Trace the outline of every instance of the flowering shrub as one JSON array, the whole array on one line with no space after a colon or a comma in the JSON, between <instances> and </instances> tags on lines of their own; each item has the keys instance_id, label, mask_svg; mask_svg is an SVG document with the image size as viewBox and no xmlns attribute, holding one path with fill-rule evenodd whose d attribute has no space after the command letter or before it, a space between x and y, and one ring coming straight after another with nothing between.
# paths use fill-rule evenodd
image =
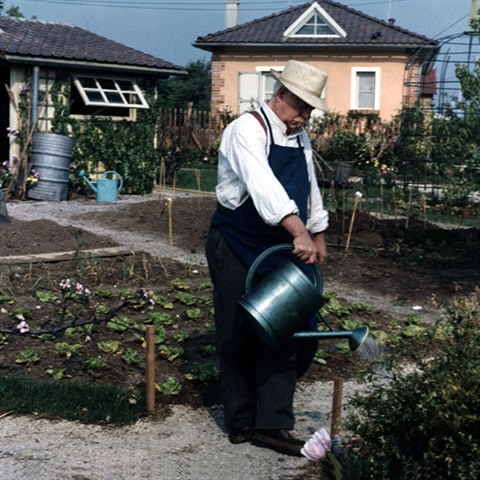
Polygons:
<instances>
[{"instance_id":1,"label":"flowering shrub","mask_svg":"<svg viewBox=\"0 0 480 480\"><path fill-rule=\"evenodd\" d=\"M5 160L2 164L0 170L0 188L7 188L10 182L16 171L17 166L18 162L18 158L14 155L11 160Z\"/></svg>"},{"instance_id":2,"label":"flowering shrub","mask_svg":"<svg viewBox=\"0 0 480 480\"><path fill-rule=\"evenodd\" d=\"M480 323L480 289L470 297L455 300L449 310L449 318L440 322L437 329L445 338L440 351L433 350L428 360L421 361L412 373L406 374L399 369L392 369L392 378L389 383L381 382L373 384L368 395L355 397L353 403L357 413L350 418L348 427L361 434L362 439L351 443L351 458L364 467L361 478L390 479L450 479L469 480L480 477L480 437L478 427L480 420L478 401L480 394L480 341L478 334ZM432 339L437 338L434 332Z\"/></svg>"}]
</instances>

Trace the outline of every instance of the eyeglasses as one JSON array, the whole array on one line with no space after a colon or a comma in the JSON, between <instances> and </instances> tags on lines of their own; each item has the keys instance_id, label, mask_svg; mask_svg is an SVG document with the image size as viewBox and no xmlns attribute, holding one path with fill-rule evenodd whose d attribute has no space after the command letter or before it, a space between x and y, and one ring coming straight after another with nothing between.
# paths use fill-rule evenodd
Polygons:
<instances>
[{"instance_id":1,"label":"eyeglasses","mask_svg":"<svg viewBox=\"0 0 480 480\"><path fill-rule=\"evenodd\" d=\"M310 114L315 108L305 102L297 96L288 90L286 90L285 93L284 98L286 102L290 107L299 112L300 115L306 114Z\"/></svg>"}]
</instances>

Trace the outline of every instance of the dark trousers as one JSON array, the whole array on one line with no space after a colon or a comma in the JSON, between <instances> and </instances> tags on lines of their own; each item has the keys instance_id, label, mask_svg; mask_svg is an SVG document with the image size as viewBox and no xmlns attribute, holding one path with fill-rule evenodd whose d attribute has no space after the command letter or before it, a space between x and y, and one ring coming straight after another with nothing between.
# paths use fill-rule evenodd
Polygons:
<instances>
[{"instance_id":1,"label":"dark trousers","mask_svg":"<svg viewBox=\"0 0 480 480\"><path fill-rule=\"evenodd\" d=\"M251 328L250 321L243 317L236 304L237 300L243 295L247 270L231 251L218 230L213 227L209 233L206 244L206 254L214 289L214 297L217 353L219 358L220 378L224 404L225 422L227 429L249 427L260 429L294 429L293 400L297 375L297 344L292 341L278 349L274 349L261 340ZM309 353L309 363L316 349ZM307 369L302 367L302 373Z\"/></svg>"}]
</instances>

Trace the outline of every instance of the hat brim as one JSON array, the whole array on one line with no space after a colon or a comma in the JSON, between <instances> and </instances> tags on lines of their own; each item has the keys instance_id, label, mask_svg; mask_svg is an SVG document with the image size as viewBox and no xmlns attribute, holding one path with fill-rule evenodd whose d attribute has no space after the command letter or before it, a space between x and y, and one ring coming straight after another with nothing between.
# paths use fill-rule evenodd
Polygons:
<instances>
[{"instance_id":1,"label":"hat brim","mask_svg":"<svg viewBox=\"0 0 480 480\"><path fill-rule=\"evenodd\" d=\"M315 108L323 111L328 113L329 109L325 100L318 97L309 92L295 84L288 81L282 78L280 73L272 69L270 73L274 78L290 91L301 99L309 105Z\"/></svg>"}]
</instances>

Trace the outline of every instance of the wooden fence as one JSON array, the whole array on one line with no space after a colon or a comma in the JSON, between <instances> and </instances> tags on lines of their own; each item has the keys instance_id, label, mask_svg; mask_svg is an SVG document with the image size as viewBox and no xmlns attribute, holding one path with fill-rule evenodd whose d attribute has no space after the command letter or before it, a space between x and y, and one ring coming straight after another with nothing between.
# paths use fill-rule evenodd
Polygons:
<instances>
[{"instance_id":1,"label":"wooden fence","mask_svg":"<svg viewBox=\"0 0 480 480\"><path fill-rule=\"evenodd\" d=\"M207 112L190 109L159 109L157 141L160 148L170 149L174 147L189 148L197 148L203 151L209 151L220 139L223 131L227 124L236 117L228 114ZM343 118L328 117L321 127L313 121L309 134L315 148L320 152L327 147L331 138L339 129L357 134L365 134L368 138L372 137L377 138L381 137L388 138L389 143L395 140L399 132L399 126L394 124L388 125L373 121L367 116L356 118Z\"/></svg>"},{"instance_id":2,"label":"wooden fence","mask_svg":"<svg viewBox=\"0 0 480 480\"><path fill-rule=\"evenodd\" d=\"M170 149L173 147L180 147L186 149L193 148L197 148L203 151L210 151L219 140L224 129L230 120L224 115L190 109L160 109L158 118L157 141L158 147L162 149Z\"/></svg>"}]
</instances>

